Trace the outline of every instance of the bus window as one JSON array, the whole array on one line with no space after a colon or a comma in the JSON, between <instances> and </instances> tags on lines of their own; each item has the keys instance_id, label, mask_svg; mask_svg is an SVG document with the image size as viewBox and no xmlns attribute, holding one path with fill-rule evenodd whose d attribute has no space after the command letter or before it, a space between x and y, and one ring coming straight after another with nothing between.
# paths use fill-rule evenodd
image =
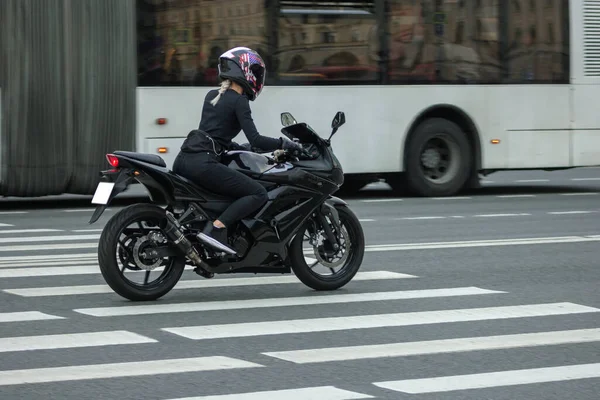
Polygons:
<instances>
[{"instance_id":1,"label":"bus window","mask_svg":"<svg viewBox=\"0 0 600 400\"><path fill-rule=\"evenodd\" d=\"M557 82L569 82L569 25L568 0L528 0L526 1L511 1L504 4L508 18L506 19L507 43L505 55L507 66L506 81L514 83Z\"/></svg>"},{"instance_id":2,"label":"bus window","mask_svg":"<svg viewBox=\"0 0 600 400\"><path fill-rule=\"evenodd\" d=\"M265 0L245 0L241 2L207 1L197 0L158 2L143 0L137 0L138 66L138 86L213 86L218 84L217 69L217 58L229 48L240 46L250 47L257 51L266 59L267 39L265 26L267 11L264 6Z\"/></svg>"},{"instance_id":3,"label":"bus window","mask_svg":"<svg viewBox=\"0 0 600 400\"><path fill-rule=\"evenodd\" d=\"M379 82L378 63L377 55L374 50L376 46L376 24L373 1L362 1L354 3L329 1L325 2L309 1L304 5L302 1L280 1L278 28L278 38L276 71L279 84L290 85L339 84L375 84Z\"/></svg>"}]
</instances>

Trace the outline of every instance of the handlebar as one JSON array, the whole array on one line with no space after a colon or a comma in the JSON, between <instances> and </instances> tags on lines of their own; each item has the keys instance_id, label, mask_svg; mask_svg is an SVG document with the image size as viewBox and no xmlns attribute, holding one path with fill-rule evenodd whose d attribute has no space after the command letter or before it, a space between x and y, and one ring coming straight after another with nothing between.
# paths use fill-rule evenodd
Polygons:
<instances>
[{"instance_id":1,"label":"handlebar","mask_svg":"<svg viewBox=\"0 0 600 400\"><path fill-rule=\"evenodd\" d=\"M301 150L303 151L292 151L280 149L273 151L274 157L274 159L277 163L284 162L291 156L292 157L297 157L301 156L310 157L310 153L308 152L304 149Z\"/></svg>"}]
</instances>

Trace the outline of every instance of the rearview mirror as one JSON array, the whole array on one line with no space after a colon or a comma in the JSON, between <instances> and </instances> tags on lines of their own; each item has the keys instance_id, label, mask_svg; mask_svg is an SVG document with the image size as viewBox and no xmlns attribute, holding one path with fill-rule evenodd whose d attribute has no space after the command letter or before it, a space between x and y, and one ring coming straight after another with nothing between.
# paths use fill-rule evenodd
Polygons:
<instances>
[{"instance_id":1,"label":"rearview mirror","mask_svg":"<svg viewBox=\"0 0 600 400\"><path fill-rule=\"evenodd\" d=\"M281 113L281 122L284 127L285 127L296 124L297 122L293 116L288 112L283 112L285 113Z\"/></svg>"},{"instance_id":2,"label":"rearview mirror","mask_svg":"<svg viewBox=\"0 0 600 400\"><path fill-rule=\"evenodd\" d=\"M336 130L345 123L345 116L344 112L338 111L332 121L332 123L331 127Z\"/></svg>"}]
</instances>

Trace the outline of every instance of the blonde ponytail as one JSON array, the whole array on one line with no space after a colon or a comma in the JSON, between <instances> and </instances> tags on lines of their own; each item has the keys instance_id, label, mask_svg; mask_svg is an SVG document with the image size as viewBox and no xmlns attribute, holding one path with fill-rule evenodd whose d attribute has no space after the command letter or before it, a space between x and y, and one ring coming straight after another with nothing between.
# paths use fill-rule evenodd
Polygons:
<instances>
[{"instance_id":1,"label":"blonde ponytail","mask_svg":"<svg viewBox=\"0 0 600 400\"><path fill-rule=\"evenodd\" d=\"M227 79L222 81L219 89L218 94L211 102L212 105L215 106L219 100L222 94L223 94L229 89L231 85L231 81Z\"/></svg>"}]
</instances>

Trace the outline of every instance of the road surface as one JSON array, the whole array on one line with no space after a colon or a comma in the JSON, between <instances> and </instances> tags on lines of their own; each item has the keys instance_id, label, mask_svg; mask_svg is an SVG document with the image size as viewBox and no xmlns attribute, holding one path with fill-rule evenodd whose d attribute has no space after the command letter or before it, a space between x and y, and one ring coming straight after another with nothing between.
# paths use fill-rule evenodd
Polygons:
<instances>
[{"instance_id":1,"label":"road surface","mask_svg":"<svg viewBox=\"0 0 600 400\"><path fill-rule=\"evenodd\" d=\"M563 183L533 183L496 183L464 196L443 199L397 198L376 187L349 201L364 227L368 247L361 273L344 288L332 293L315 293L290 276L230 276L204 280L188 270L175 290L155 303L135 304L118 297L104 284L96 264L96 248L101 227L120 207L113 207L93 226L86 224L92 211L87 207L3 208L0 217L0 399L111 399L310 400L391 399L456 400L565 400L597 400L600 387L600 180L572 180L578 175L567 175ZM584 169L581 178L597 178Z\"/></svg>"}]
</instances>

